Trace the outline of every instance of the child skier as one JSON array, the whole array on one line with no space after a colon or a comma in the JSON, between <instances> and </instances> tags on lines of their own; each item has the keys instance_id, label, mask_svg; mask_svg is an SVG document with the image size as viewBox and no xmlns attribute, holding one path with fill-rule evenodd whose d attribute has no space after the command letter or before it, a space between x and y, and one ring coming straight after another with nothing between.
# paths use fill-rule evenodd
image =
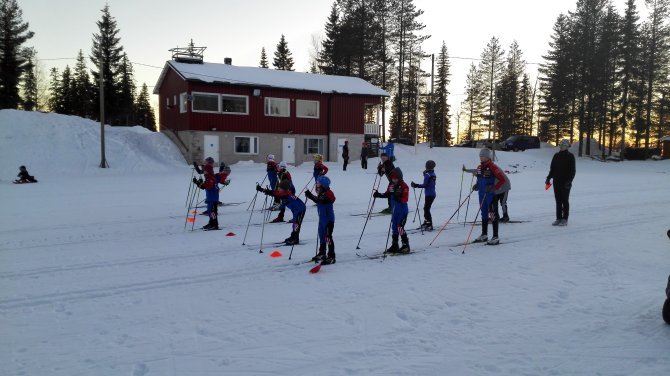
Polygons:
<instances>
[{"instance_id":1,"label":"child skier","mask_svg":"<svg viewBox=\"0 0 670 376\"><path fill-rule=\"evenodd\" d=\"M389 158L386 153L381 153L380 158L380 162L377 168L377 172L380 177L385 175L387 177L389 184L388 186L390 187L392 180L390 174L395 168L394 164ZM391 214L391 200L389 197L388 203L388 207L382 210L381 213L387 214Z\"/></svg>"},{"instance_id":2,"label":"child skier","mask_svg":"<svg viewBox=\"0 0 670 376\"><path fill-rule=\"evenodd\" d=\"M499 220L497 195L501 193L509 190L510 184L500 168L491 161L492 154L491 150L487 148L480 149L479 155L481 164L475 169L467 169L463 165L463 171L473 173L477 178L477 184L472 188L478 191L481 208L482 228L482 234L472 242L487 242L488 245L495 245L499 244L498 231L498 220ZM489 241L488 237L488 226L489 220L492 222L493 236Z\"/></svg>"},{"instance_id":3,"label":"child skier","mask_svg":"<svg viewBox=\"0 0 670 376\"><path fill-rule=\"evenodd\" d=\"M206 190L206 196L205 200L207 207L207 212L209 215L209 223L201 228L204 230L219 230L218 220L219 184L228 185L229 183L228 177L231 171L229 167L225 166L221 172L215 174L213 171L213 166L214 162L213 158L210 157L206 159L207 163L203 166L204 176L204 180L193 178L193 183L200 188Z\"/></svg>"},{"instance_id":4,"label":"child skier","mask_svg":"<svg viewBox=\"0 0 670 376\"><path fill-rule=\"evenodd\" d=\"M279 182L276 190L266 189L263 188L259 185L256 186L256 190L265 194L266 195L274 197L280 200L281 205L287 207L291 210L293 217L291 221L293 223L290 237L283 241L288 245L294 245L299 243L299 234L301 226L306 210L305 203L293 194L290 190L290 183L286 180Z\"/></svg>"},{"instance_id":5,"label":"child skier","mask_svg":"<svg viewBox=\"0 0 670 376\"><path fill-rule=\"evenodd\" d=\"M287 169L287 163L282 160L279 164L279 170L277 174L279 182L288 181L290 185L289 189L291 193L295 195L296 190L293 184L291 175ZM284 222L285 206L280 206L279 213L277 217L270 222L272 223Z\"/></svg>"},{"instance_id":6,"label":"child skier","mask_svg":"<svg viewBox=\"0 0 670 376\"><path fill-rule=\"evenodd\" d=\"M315 154L313 157L314 161L314 164L313 177L316 183L316 179L320 176L324 176L328 173L328 168L324 165L322 161L323 157L321 154Z\"/></svg>"},{"instance_id":7,"label":"child skier","mask_svg":"<svg viewBox=\"0 0 670 376\"><path fill-rule=\"evenodd\" d=\"M17 179L12 182L16 184L31 183L36 183L37 181L34 177L29 174L25 166L24 167L23 165L19 167L20 171L18 175L17 174L18 179Z\"/></svg>"},{"instance_id":8,"label":"child skier","mask_svg":"<svg viewBox=\"0 0 670 376\"><path fill-rule=\"evenodd\" d=\"M323 176L317 178L316 187L316 196L310 191L305 192L306 197L316 203L319 217L318 234L320 244L318 254L312 260L326 265L335 263L336 259L334 242L332 237L335 221L335 217L333 208L333 204L336 199L334 194L330 188L330 178ZM328 246L328 253L326 256L326 246Z\"/></svg>"},{"instance_id":9,"label":"child skier","mask_svg":"<svg viewBox=\"0 0 670 376\"><path fill-rule=\"evenodd\" d=\"M385 193L379 193L376 189L373 195L377 198L391 198L392 217L391 221L392 231L392 246L385 252L390 253L410 253L410 248L408 238L404 228L407 219L408 209L409 188L403 180L403 175L400 168L396 168L390 172L391 182ZM400 236L402 240L402 246L398 247L398 237Z\"/></svg>"},{"instance_id":10,"label":"child skier","mask_svg":"<svg viewBox=\"0 0 670 376\"><path fill-rule=\"evenodd\" d=\"M275 160L275 156L272 154L268 154L267 158L266 169L267 176L269 183L270 189L274 190L277 188L278 178L278 166ZM270 210L278 210L280 205L279 200L275 198L274 204Z\"/></svg>"},{"instance_id":11,"label":"child skier","mask_svg":"<svg viewBox=\"0 0 670 376\"><path fill-rule=\"evenodd\" d=\"M436 192L435 188L436 184L436 176L434 170L436 164L432 159L425 162L425 170L423 173L423 184L417 184L412 181L410 186L413 188L421 188L425 189L424 214L424 222L421 226L422 229L426 231L433 231L432 216L430 210L433 203L436 197Z\"/></svg>"}]
</instances>

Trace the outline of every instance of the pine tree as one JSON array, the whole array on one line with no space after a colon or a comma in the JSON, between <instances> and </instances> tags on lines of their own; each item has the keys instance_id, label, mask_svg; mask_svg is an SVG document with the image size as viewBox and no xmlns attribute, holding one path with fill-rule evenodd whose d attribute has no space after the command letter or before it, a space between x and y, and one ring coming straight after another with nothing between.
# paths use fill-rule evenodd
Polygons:
<instances>
[{"instance_id":1,"label":"pine tree","mask_svg":"<svg viewBox=\"0 0 670 376\"><path fill-rule=\"evenodd\" d=\"M521 82L520 90L518 98L516 119L518 119L518 127L516 128L516 132L522 134L532 135L532 93L530 79L527 73L524 73Z\"/></svg>"},{"instance_id":2,"label":"pine tree","mask_svg":"<svg viewBox=\"0 0 670 376\"><path fill-rule=\"evenodd\" d=\"M60 74L57 68L51 68L50 71L49 97L48 100L48 107L51 112L60 113L61 104L60 103L60 98L58 93L61 85L60 80Z\"/></svg>"},{"instance_id":3,"label":"pine tree","mask_svg":"<svg viewBox=\"0 0 670 376\"><path fill-rule=\"evenodd\" d=\"M449 57L446 44L444 40L437 58L437 72L435 80L434 98L433 103L434 108L433 113L433 127L432 132L433 138L438 146L445 146L450 144L452 137L449 130L450 126L450 116L449 112L450 108L447 101L449 94L448 86L450 82L450 68Z\"/></svg>"},{"instance_id":4,"label":"pine tree","mask_svg":"<svg viewBox=\"0 0 670 376\"><path fill-rule=\"evenodd\" d=\"M497 111L495 116L496 120L497 134L502 140L514 134L523 133L519 130L521 123L519 105L519 94L521 81L525 68L525 62L522 58L522 53L516 40L510 46L507 58L507 63L497 90L496 101Z\"/></svg>"},{"instance_id":5,"label":"pine tree","mask_svg":"<svg viewBox=\"0 0 670 376\"><path fill-rule=\"evenodd\" d=\"M474 140L474 134L479 132L486 95L486 91L483 83L481 79L482 74L472 62L471 64L466 79L466 83L465 90L466 98L463 104L463 109L468 119L468 123L465 138L467 140Z\"/></svg>"},{"instance_id":6,"label":"pine tree","mask_svg":"<svg viewBox=\"0 0 670 376\"><path fill-rule=\"evenodd\" d=\"M26 70L23 79L22 92L23 90L22 101L22 108L26 111L32 111L38 108L39 104L39 96L36 70L35 57L35 50L31 48L27 50L27 57Z\"/></svg>"},{"instance_id":7,"label":"pine tree","mask_svg":"<svg viewBox=\"0 0 670 376\"><path fill-rule=\"evenodd\" d=\"M259 64L260 69L261 68L269 68L266 52L264 47L262 47L261 56Z\"/></svg>"},{"instance_id":8,"label":"pine tree","mask_svg":"<svg viewBox=\"0 0 670 376\"><path fill-rule=\"evenodd\" d=\"M91 82L86 63L82 50L80 50L78 55L76 64L74 70L74 74L72 82L73 90L72 96L73 108L73 113L78 116L85 118L89 118L93 117L93 110L94 106L93 99L95 95L95 89Z\"/></svg>"},{"instance_id":9,"label":"pine tree","mask_svg":"<svg viewBox=\"0 0 670 376\"><path fill-rule=\"evenodd\" d=\"M0 109L8 108L13 109L17 109L21 101L19 94L19 85L22 75L33 66L28 66L28 58L30 51L22 46L29 39L33 37L34 33L28 30L29 24L22 19L22 12L16 0L0 0Z\"/></svg>"},{"instance_id":10,"label":"pine tree","mask_svg":"<svg viewBox=\"0 0 670 376\"><path fill-rule=\"evenodd\" d=\"M488 138L491 138L491 132L494 131L493 126L495 106L495 87L499 84L502 77L504 66L503 58L504 54L504 51L500 45L498 38L494 36L490 40L481 55L481 61L479 71L482 75L481 78L486 87L488 92L487 96L488 102L488 115L486 118L488 121Z\"/></svg>"},{"instance_id":11,"label":"pine tree","mask_svg":"<svg viewBox=\"0 0 670 376\"><path fill-rule=\"evenodd\" d=\"M274 54L273 66L278 70L282 70L293 71L293 66L294 62L292 56L292 54L288 47L288 45L283 34L282 33L280 40L276 46L276 50Z\"/></svg>"},{"instance_id":12,"label":"pine tree","mask_svg":"<svg viewBox=\"0 0 670 376\"><path fill-rule=\"evenodd\" d=\"M61 76L60 81L60 86L57 91L57 95L59 96L60 110L58 113L69 115L74 114L73 95L73 80L71 68L67 64Z\"/></svg>"},{"instance_id":13,"label":"pine tree","mask_svg":"<svg viewBox=\"0 0 670 376\"><path fill-rule=\"evenodd\" d=\"M92 71L93 79L96 85L99 85L100 79L100 74L102 73L104 89L104 103L106 123L113 123L118 120L118 114L119 102L117 80L119 69L123 56L123 47L119 45L120 39L118 36L119 32L116 21L110 14L108 4L101 10L102 14L101 20L96 23L99 29L99 33L93 35L93 43L90 58L94 68ZM99 120L99 106L94 106L94 114ZM100 103L99 90L96 92L95 103ZM102 72L99 71L101 62L103 66Z\"/></svg>"},{"instance_id":14,"label":"pine tree","mask_svg":"<svg viewBox=\"0 0 670 376\"><path fill-rule=\"evenodd\" d=\"M141 89L134 107L135 112L134 117L139 124L140 125L152 131L157 131L156 126L156 122L154 113L149 101L149 94L147 85L144 82Z\"/></svg>"},{"instance_id":15,"label":"pine tree","mask_svg":"<svg viewBox=\"0 0 670 376\"><path fill-rule=\"evenodd\" d=\"M620 117L619 124L621 128L621 144L623 149L626 144L626 133L630 123L629 119L633 116L630 106L634 83L639 75L640 59L640 42L639 18L635 3L635 0L628 0L624 16L621 27L621 43L620 47L621 55L621 62L619 75L621 76L621 80L619 84L619 90L621 94L619 106L620 106Z\"/></svg>"},{"instance_id":16,"label":"pine tree","mask_svg":"<svg viewBox=\"0 0 670 376\"><path fill-rule=\"evenodd\" d=\"M126 54L124 52L118 72L118 80L116 83L117 91L116 93L118 106L117 117L117 121L120 126L122 124L128 126L134 125L134 103L136 88L134 77L133 67Z\"/></svg>"},{"instance_id":17,"label":"pine tree","mask_svg":"<svg viewBox=\"0 0 670 376\"><path fill-rule=\"evenodd\" d=\"M322 41L321 48L318 58L319 69L325 74L334 75L339 75L341 72L340 64L342 60L339 53L340 51L340 36L339 13L336 0L333 4L325 28L325 39Z\"/></svg>"}]
</instances>

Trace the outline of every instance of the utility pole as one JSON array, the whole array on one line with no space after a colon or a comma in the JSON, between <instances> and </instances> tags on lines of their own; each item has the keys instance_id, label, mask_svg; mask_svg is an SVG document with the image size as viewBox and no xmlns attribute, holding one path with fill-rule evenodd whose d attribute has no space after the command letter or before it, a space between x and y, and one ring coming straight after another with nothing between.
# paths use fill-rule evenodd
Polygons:
<instances>
[{"instance_id":1,"label":"utility pole","mask_svg":"<svg viewBox=\"0 0 670 376\"><path fill-rule=\"evenodd\" d=\"M100 56L99 75L100 105L101 144L101 157L100 168L108 168L109 166L107 163L105 156L105 133L104 126L105 122L104 91L104 74L103 70L104 66L102 50L101 45L99 49Z\"/></svg>"}]
</instances>

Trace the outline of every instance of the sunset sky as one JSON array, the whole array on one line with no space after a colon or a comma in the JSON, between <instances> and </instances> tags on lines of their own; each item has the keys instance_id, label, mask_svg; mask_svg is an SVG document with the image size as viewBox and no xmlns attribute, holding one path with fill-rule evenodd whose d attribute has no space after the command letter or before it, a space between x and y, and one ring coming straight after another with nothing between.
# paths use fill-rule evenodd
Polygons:
<instances>
[{"instance_id":1,"label":"sunset sky","mask_svg":"<svg viewBox=\"0 0 670 376\"><path fill-rule=\"evenodd\" d=\"M138 86L145 82L152 89L166 60L171 59L169 48L186 46L191 39L199 46L206 46L205 62L223 62L224 57L231 57L235 65L258 66L261 48L265 46L270 62L280 35L284 34L295 61L294 69L306 72L313 36L323 36L324 28L333 0L286 0L282 1L258 0L200 0L191 2L171 0L60 0L56 1L22 0L18 3L23 11L23 18L36 34L26 45L35 47L45 70L55 66L61 69L67 64L73 67L79 48L86 56L90 54L92 35L99 31L95 23L101 19L101 10L107 2L120 30L121 43L134 66ZM559 14L574 10L576 0L506 0L451 1L415 0L416 7L425 11L420 20L426 25L425 33L432 36L424 44L425 52L437 54L444 40L451 56L451 79L449 103L454 113L463 98L465 76L472 58L478 58L491 36L497 36L506 50L514 39L518 42L528 63L539 63L546 52L554 21ZM537 70L537 64L529 64L526 69L534 83ZM626 0L613 0L619 12L623 13ZM644 19L645 9L643 1L638 0L638 9ZM422 68L429 70L430 58L422 61Z\"/></svg>"}]
</instances>

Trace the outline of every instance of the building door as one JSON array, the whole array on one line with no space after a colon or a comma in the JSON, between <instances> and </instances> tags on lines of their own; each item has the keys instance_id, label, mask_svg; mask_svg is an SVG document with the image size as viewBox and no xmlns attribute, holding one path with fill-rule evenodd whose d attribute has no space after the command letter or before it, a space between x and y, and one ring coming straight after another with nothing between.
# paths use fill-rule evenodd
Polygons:
<instances>
[{"instance_id":1,"label":"building door","mask_svg":"<svg viewBox=\"0 0 670 376\"><path fill-rule=\"evenodd\" d=\"M215 135L204 135L204 158L211 157L216 161L214 162L220 162L219 147L219 136Z\"/></svg>"},{"instance_id":2,"label":"building door","mask_svg":"<svg viewBox=\"0 0 670 376\"><path fill-rule=\"evenodd\" d=\"M282 160L289 164L295 164L295 138L283 138L282 145L283 145L282 152Z\"/></svg>"},{"instance_id":3,"label":"building door","mask_svg":"<svg viewBox=\"0 0 670 376\"><path fill-rule=\"evenodd\" d=\"M338 149L337 158L337 162L343 162L342 154L344 143L349 139L343 138L338 138L337 143L337 151ZM351 160L351 156L350 154L350 158Z\"/></svg>"}]
</instances>

